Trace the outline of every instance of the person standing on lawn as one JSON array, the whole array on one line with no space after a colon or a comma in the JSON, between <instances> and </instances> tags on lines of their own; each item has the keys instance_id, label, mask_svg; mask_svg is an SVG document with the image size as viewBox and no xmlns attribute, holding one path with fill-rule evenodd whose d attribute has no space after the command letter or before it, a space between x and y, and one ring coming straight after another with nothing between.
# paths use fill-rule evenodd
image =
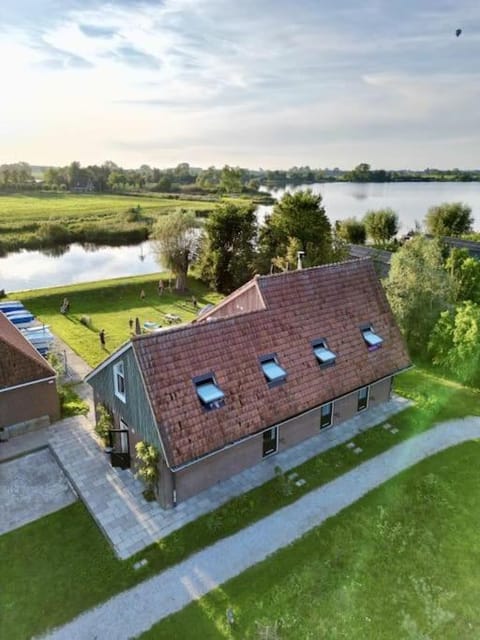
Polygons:
<instances>
[{"instance_id":1,"label":"person standing on lawn","mask_svg":"<svg viewBox=\"0 0 480 640\"><path fill-rule=\"evenodd\" d=\"M99 337L101 346L104 350L106 344L105 333L104 329L103 329L99 332Z\"/></svg>"}]
</instances>

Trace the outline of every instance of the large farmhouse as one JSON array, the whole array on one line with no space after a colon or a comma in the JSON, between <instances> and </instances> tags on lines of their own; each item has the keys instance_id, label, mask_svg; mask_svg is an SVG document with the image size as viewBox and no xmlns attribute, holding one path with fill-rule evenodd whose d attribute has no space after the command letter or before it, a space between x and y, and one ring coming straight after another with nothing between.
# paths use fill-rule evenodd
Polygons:
<instances>
[{"instance_id":1,"label":"large farmhouse","mask_svg":"<svg viewBox=\"0 0 480 640\"><path fill-rule=\"evenodd\" d=\"M308 438L389 399L394 375L410 366L408 354L371 260L357 260L268 276L256 277L191 324L135 337L95 369L86 379L93 387L96 402L103 402L111 412L117 429L115 451L122 455L125 465L134 460L134 445L141 440L154 444L161 451L159 499L163 507L170 507L230 476Z\"/></svg>"},{"instance_id":2,"label":"large farmhouse","mask_svg":"<svg viewBox=\"0 0 480 640\"><path fill-rule=\"evenodd\" d=\"M4 315L0 312L0 428L12 427L24 423L28 423L41 418L45 418L52 422L60 418L59 401L56 386L56 372L23 335Z\"/></svg>"}]
</instances>

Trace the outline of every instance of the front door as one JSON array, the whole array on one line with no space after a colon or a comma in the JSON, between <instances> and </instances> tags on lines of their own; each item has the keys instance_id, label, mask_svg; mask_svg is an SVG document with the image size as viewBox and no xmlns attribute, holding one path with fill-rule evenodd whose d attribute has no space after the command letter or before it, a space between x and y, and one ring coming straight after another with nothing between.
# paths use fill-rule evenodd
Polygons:
<instances>
[{"instance_id":1,"label":"front door","mask_svg":"<svg viewBox=\"0 0 480 640\"><path fill-rule=\"evenodd\" d=\"M128 429L123 428L121 429L112 429L109 431L111 452L111 463L113 467L118 467L125 469L130 467L130 458Z\"/></svg>"}]
</instances>

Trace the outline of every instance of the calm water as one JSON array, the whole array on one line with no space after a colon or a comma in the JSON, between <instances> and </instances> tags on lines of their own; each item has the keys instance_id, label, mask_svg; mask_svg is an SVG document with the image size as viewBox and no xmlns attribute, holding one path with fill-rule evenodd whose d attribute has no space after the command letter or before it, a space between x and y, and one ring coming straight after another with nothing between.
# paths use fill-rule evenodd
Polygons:
<instances>
[{"instance_id":1,"label":"calm water","mask_svg":"<svg viewBox=\"0 0 480 640\"><path fill-rule=\"evenodd\" d=\"M360 219L368 210L390 207L398 213L400 221L400 232L404 233L415 226L415 220L422 224L429 207L446 202L462 201L472 207L472 214L475 218L474 229L480 231L480 183L329 183L321 184L317 183L310 185L304 185L297 187L286 187L290 192L309 187L314 192L322 195L326 212L331 222L354 216ZM280 189L271 192L278 200L283 194L286 189ZM262 214L265 215L267 208L263 208Z\"/></svg>"},{"instance_id":2,"label":"calm water","mask_svg":"<svg viewBox=\"0 0 480 640\"><path fill-rule=\"evenodd\" d=\"M154 257L150 243L146 242L141 245L118 247L103 247L93 250L74 244L60 256L47 255L39 251L23 251L0 258L0 287L9 292L19 290L44 287L132 275L152 273L161 270ZM361 218L367 210L389 207L398 212L401 225L400 232L404 233L415 226L415 221L422 222L429 207L444 202L462 201L470 205L475 219L474 230L480 230L480 183L387 183L381 184L327 183L286 188L291 191L309 187L316 193L321 193L327 214L331 222L353 216ZM271 210L271 206L258 206L257 213L260 223ZM280 198L286 189L273 190L274 197Z\"/></svg>"},{"instance_id":3,"label":"calm water","mask_svg":"<svg viewBox=\"0 0 480 640\"><path fill-rule=\"evenodd\" d=\"M7 292L98 280L131 275L138 275L151 273L161 270L155 259L149 243L145 242L140 245L117 247L99 247L94 250L85 248L77 244L72 244L63 255L57 256L48 255L39 251L23 251L10 254L0 260L0 289L4 287Z\"/></svg>"}]
</instances>

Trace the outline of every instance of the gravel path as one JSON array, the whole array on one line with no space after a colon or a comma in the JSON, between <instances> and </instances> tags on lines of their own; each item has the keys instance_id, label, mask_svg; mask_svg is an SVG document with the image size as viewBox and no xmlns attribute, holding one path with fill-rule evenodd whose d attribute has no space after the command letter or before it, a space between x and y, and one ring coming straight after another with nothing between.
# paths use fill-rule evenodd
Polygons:
<instances>
[{"instance_id":1,"label":"gravel path","mask_svg":"<svg viewBox=\"0 0 480 640\"><path fill-rule=\"evenodd\" d=\"M308 531L351 504L376 487L405 469L438 452L462 442L480 437L480 417L473 417L446 422L398 445L306 495L294 503L231 536L199 552L177 565L98 606L51 633L48 637L55 640L91 640L107 637L111 640L127 639L137 636L168 615L177 611L281 548L291 543Z\"/></svg>"}]
</instances>

